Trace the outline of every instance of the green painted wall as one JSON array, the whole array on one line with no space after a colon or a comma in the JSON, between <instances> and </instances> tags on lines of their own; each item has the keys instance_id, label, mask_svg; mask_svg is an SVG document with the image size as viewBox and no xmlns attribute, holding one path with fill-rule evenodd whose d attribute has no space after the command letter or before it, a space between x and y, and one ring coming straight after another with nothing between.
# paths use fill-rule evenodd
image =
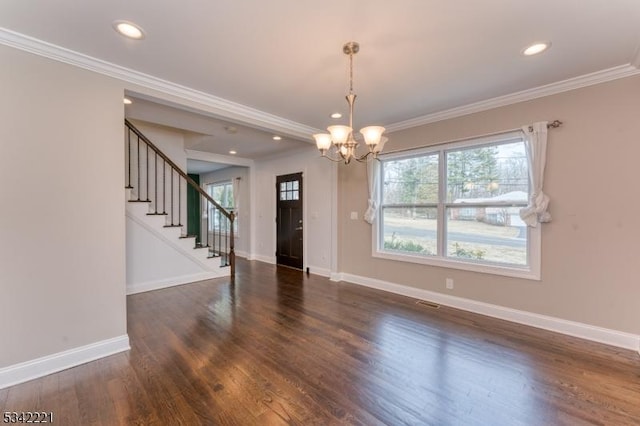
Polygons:
<instances>
[{"instance_id":1,"label":"green painted wall","mask_svg":"<svg viewBox=\"0 0 640 426\"><path fill-rule=\"evenodd\" d=\"M198 191L189 185L187 187L187 234L196 236L196 243L200 243L200 232L201 228L200 211L200 199ZM196 174L189 174L188 176L198 184L200 184L200 176Z\"/></svg>"}]
</instances>

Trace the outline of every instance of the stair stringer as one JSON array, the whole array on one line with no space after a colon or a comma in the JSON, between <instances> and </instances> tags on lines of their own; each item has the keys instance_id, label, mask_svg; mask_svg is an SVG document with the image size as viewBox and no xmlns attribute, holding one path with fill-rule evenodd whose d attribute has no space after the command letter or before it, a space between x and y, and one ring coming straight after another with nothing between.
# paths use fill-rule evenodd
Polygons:
<instances>
[{"instance_id":1,"label":"stair stringer","mask_svg":"<svg viewBox=\"0 0 640 426\"><path fill-rule=\"evenodd\" d=\"M147 215L149 204L145 202L127 202L125 213L128 220L131 220L131 224L139 227L154 237L157 242L164 245L183 259L175 259L183 265L185 259L194 266L188 274L182 273L178 275L165 277L160 279L141 280L130 279L128 273L127 292L130 294L202 280L220 277L230 277L230 268L220 266L220 257L208 258L208 248L201 248L195 249L195 238L180 238L181 227L164 227L165 216L157 215ZM142 262L137 256L134 250L127 249L127 259L128 269L133 264Z\"/></svg>"}]
</instances>

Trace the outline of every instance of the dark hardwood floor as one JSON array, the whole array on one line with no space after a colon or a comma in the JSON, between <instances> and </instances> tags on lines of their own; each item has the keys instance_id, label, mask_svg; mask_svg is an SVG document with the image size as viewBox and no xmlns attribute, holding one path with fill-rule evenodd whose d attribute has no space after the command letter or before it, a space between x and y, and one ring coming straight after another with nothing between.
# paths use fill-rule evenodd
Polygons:
<instances>
[{"instance_id":1,"label":"dark hardwood floor","mask_svg":"<svg viewBox=\"0 0 640 426\"><path fill-rule=\"evenodd\" d=\"M222 278L128 297L128 327L132 350L0 391L0 411L52 411L57 425L276 425L285 424L310 425L354 424L361 425L625 425L640 424L640 358L639 354L444 307L438 309L418 304L412 299L354 285L330 282L326 279L289 269L239 259L235 285Z\"/></svg>"}]
</instances>

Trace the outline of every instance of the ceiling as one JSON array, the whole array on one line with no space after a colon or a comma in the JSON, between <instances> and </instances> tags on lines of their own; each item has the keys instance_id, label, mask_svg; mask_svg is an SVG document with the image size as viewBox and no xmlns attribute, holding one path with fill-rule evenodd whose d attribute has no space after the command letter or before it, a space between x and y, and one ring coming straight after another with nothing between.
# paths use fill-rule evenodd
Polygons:
<instances>
[{"instance_id":1,"label":"ceiling","mask_svg":"<svg viewBox=\"0 0 640 426\"><path fill-rule=\"evenodd\" d=\"M183 136L185 149L227 156L231 155L254 160L274 156L285 153L305 149L312 149L311 144L283 136L280 140L273 140L274 133L219 119L204 113L181 107L159 100L149 100L149 98L126 94L133 103L125 106L125 114L127 118L154 124L159 124L179 132ZM202 173L203 161L198 162L190 162L188 171L192 173ZM205 167L207 172L215 170L210 167Z\"/></svg>"},{"instance_id":2,"label":"ceiling","mask_svg":"<svg viewBox=\"0 0 640 426\"><path fill-rule=\"evenodd\" d=\"M328 116L337 110L347 116L348 59L342 52L342 45L352 39L362 46L354 61L354 91L358 94L354 119L355 128L376 123L394 128L446 111L596 73L636 69L640 63L640 0L485 0L481 2L465 0L436 1L430 0L325 0L321 1L265 0L214 1L192 0L159 3L152 0L123 1L49 0L3 0L0 4L0 27L18 33L139 73L164 84L191 90L223 108L194 117L190 126L160 122L189 132L189 143L195 149L221 153L234 149L233 138L245 140L247 158L258 158L313 141L305 133L337 123ZM121 19L136 22L147 32L142 41L127 40L112 30L112 21ZM519 52L535 41L552 41L552 48L539 56L525 57ZM185 113L181 105L156 105L166 115ZM231 124L240 130L232 135L223 129ZM285 137L277 144L271 138L275 132ZM145 104L146 111L130 114L146 114L154 107ZM8 32L0 33L0 42L6 41ZM268 117L256 125L255 117ZM151 99L139 99L151 105Z\"/></svg>"}]
</instances>

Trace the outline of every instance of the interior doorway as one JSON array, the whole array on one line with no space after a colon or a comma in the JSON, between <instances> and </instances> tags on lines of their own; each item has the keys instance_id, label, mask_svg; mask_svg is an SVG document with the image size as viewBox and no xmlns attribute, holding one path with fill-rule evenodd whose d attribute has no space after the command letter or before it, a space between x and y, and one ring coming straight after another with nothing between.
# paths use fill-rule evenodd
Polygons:
<instances>
[{"instance_id":1,"label":"interior doorway","mask_svg":"<svg viewBox=\"0 0 640 426\"><path fill-rule=\"evenodd\" d=\"M276 177L276 202L277 210L276 214L277 234L277 239L276 256L277 264L303 270L303 177L302 173L295 173Z\"/></svg>"}]
</instances>

